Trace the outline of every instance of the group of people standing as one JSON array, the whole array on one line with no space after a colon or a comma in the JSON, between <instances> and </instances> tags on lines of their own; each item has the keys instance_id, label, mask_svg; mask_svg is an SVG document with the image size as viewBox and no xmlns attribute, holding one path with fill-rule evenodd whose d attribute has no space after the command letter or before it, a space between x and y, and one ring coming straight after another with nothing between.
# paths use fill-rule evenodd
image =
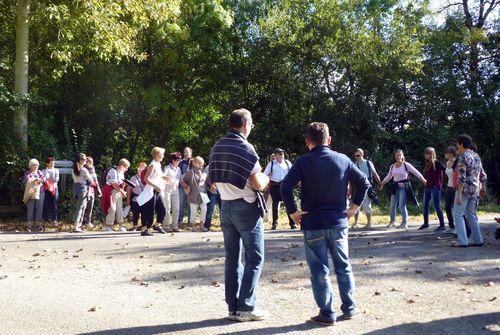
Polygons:
<instances>
[{"instance_id":1,"label":"group of people standing","mask_svg":"<svg viewBox=\"0 0 500 335\"><path fill-rule=\"evenodd\" d=\"M417 201L413 193L409 177L414 174L425 186L424 201L424 223L419 229L429 228L429 203L433 201L440 223L437 230L445 230L444 218L440 205L440 196L445 174L448 178L445 193L445 206L450 228L455 229L458 236L457 247L482 246L483 242L476 214L479 195L485 193L486 176L470 135L461 134L456 139L456 146L446 149L446 165L439 162L433 147L424 150L425 165L423 174L405 160L404 153L398 149L394 154L394 161L384 179L380 178L372 162L364 158L364 151L358 148L354 155L355 163L345 155L332 150L328 125L320 122L311 123L306 130L306 145L309 152L295 160L294 165L284 158L284 150L277 148L271 161L263 171L254 147L247 140L254 126L251 114L247 109L239 109L232 112L229 118L229 131L212 148L208 167L200 156L192 157L192 149L186 148L183 156L178 152L170 153L167 166L161 166L166 150L157 146L151 150L152 161L148 164L141 162L136 165L137 173L128 181L124 175L131 165L126 159L121 159L116 166L105 171L102 180L98 180L91 158L80 153L76 156L73 168L73 191L76 201L75 232L80 232L84 224L90 224L91 209L96 196L101 196L101 204L109 230L116 221L123 227L122 201L126 199L126 210L131 209L136 230L141 220L141 236L151 236L155 214L159 232L178 231L182 221L184 203L189 204L188 219L193 231L210 229L213 208L219 203L225 253L225 298L228 308L228 319L242 322L264 320L268 313L256 308L256 293L265 258L263 218L267 210L263 193L266 189L272 198L273 210L273 230L277 225L279 203L284 202L291 228L300 227L303 233L306 260L310 271L312 288L319 311L310 321L324 325L333 325L337 319L333 303L329 256L333 259L333 266L340 292L342 318L350 319L360 314L355 299L355 281L349 258L348 243L349 219L354 216L357 225L360 208L368 217L367 229L371 227L371 201L377 202L377 191L388 185L391 194L390 227L395 227L396 208L400 209L402 216L401 228L407 228L406 201ZM38 171L38 160L30 160L30 168L25 174L28 222L37 221L43 214L55 221L58 173L53 169L53 159L49 158L45 171ZM296 204L294 189L300 188L300 209ZM465 218L471 231L471 242L468 241ZM242 250L245 249L245 264L242 263ZM42 212L43 202L47 202L46 212ZM197 221L198 209L201 217Z\"/></svg>"},{"instance_id":2,"label":"group of people standing","mask_svg":"<svg viewBox=\"0 0 500 335\"><path fill-rule=\"evenodd\" d=\"M427 147L424 151L424 170L421 174L413 165L406 161L402 150L395 150L394 155L394 163L390 166L389 171L383 180L380 179L372 162L364 158L364 153L362 149L357 149L354 155L356 165L369 179L371 186L361 205L362 209L367 217L367 224L365 228L372 228L371 217L372 211L371 204L372 200L378 201L375 189L382 190L384 185L388 185L390 197L390 222L388 227L395 227L396 217L396 209L399 208L402 216L402 222L397 228L408 228L408 212L406 206L408 202L418 204L410 182L410 174L418 178L424 184L423 217L423 224L417 229L422 230L430 227L429 222L430 203L432 202L439 220L439 225L435 230L441 232L445 232L457 235L459 246L467 245L467 237L471 236L473 246L479 246L483 243L480 231L478 227L476 214L478 199L486 194L486 185L487 177L472 139L469 135L463 134L457 137L455 146L449 146L444 153L446 160L445 165L438 160L435 148ZM446 231L444 216L441 207L441 194L444 186L445 211L447 215L449 227ZM358 223L359 211L354 216L354 228Z\"/></svg>"}]
</instances>

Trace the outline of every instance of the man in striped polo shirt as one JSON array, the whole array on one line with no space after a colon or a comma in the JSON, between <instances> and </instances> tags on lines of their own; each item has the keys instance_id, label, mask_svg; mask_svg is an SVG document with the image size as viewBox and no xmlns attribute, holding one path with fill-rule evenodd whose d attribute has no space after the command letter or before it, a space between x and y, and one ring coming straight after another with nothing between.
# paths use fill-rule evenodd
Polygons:
<instances>
[{"instance_id":1,"label":"man in striped polo shirt","mask_svg":"<svg viewBox=\"0 0 500 335\"><path fill-rule=\"evenodd\" d=\"M209 172L211 181L216 184L222 198L221 219L226 257L225 262L225 296L229 312L229 319L243 322L264 320L267 312L255 310L256 296L256 291L264 260L264 230L260 202L256 191L264 189L269 182L269 178L262 173L259 158L253 146L247 140L253 126L251 114L247 109L239 109L232 112L229 119L229 132L215 144L211 151ZM241 263L242 244L245 250L245 267Z\"/></svg>"}]
</instances>

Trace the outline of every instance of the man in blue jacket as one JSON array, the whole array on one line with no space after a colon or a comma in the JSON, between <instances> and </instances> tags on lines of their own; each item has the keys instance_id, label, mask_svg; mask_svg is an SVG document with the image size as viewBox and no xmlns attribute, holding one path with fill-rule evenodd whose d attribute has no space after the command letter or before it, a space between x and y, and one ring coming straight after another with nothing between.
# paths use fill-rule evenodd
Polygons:
<instances>
[{"instance_id":1,"label":"man in blue jacket","mask_svg":"<svg viewBox=\"0 0 500 335\"><path fill-rule=\"evenodd\" d=\"M336 320L335 312L332 307L333 301L333 293L329 276L330 268L328 258L329 252L332 256L342 302L341 309L343 313L342 318L347 319L353 318L359 311L354 300L355 283L348 255L348 219L355 214L363 200L370 185L367 178L351 161L346 155L333 151L329 146L331 140L327 123L314 122L308 126L306 134L306 143L310 152L298 158L281 184L281 194L287 210L295 222L300 225L303 231L306 259L310 270L312 287L315 300L320 310L319 314L311 318L311 321L325 325L333 325ZM302 210L298 210L293 197L293 189L299 182L301 186L301 206ZM355 190L350 207L347 209L347 190L350 182Z\"/></svg>"}]
</instances>

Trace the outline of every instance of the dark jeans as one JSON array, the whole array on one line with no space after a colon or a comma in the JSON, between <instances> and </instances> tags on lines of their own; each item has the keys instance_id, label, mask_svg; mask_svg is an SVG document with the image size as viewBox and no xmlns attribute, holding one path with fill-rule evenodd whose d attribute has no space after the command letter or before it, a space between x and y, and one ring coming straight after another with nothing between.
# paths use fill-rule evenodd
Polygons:
<instances>
[{"instance_id":1,"label":"dark jeans","mask_svg":"<svg viewBox=\"0 0 500 335\"><path fill-rule=\"evenodd\" d=\"M43 220L48 221L57 221L57 203L58 195L57 190L55 195L53 195L49 192L45 190L45 196L43 206L43 217L42 215Z\"/></svg>"},{"instance_id":2,"label":"dark jeans","mask_svg":"<svg viewBox=\"0 0 500 335\"><path fill-rule=\"evenodd\" d=\"M429 212L430 202L432 198L434 207L439 219L440 226L443 227L445 226L444 222L444 218L440 203L440 191L437 187L427 188L426 186L424 193L424 211L423 215L424 217L424 224L429 224Z\"/></svg>"},{"instance_id":3,"label":"dark jeans","mask_svg":"<svg viewBox=\"0 0 500 335\"><path fill-rule=\"evenodd\" d=\"M355 282L348 254L348 228L344 228L336 226L330 229L308 230L303 230L306 258L310 271L312 288L315 300L320 310L320 314L335 321L335 312L333 306L333 291L329 275L330 271L329 259L328 254L332 257L334 271L336 275L341 299L342 303L341 308L344 314L353 314L357 308L354 300Z\"/></svg>"},{"instance_id":4,"label":"dark jeans","mask_svg":"<svg viewBox=\"0 0 500 335\"><path fill-rule=\"evenodd\" d=\"M254 311L256 300L256 290L261 273L264 261L264 230L262 218L260 216L256 202L251 204L242 199L228 201L222 201L221 214L221 218L226 256L225 263L225 297L229 312L242 311ZM241 260L242 246L245 250L245 266L243 267Z\"/></svg>"},{"instance_id":5,"label":"dark jeans","mask_svg":"<svg viewBox=\"0 0 500 335\"><path fill-rule=\"evenodd\" d=\"M280 190L280 183L274 184L276 183L274 183L270 185L269 192L272 198L272 215L273 225L277 224L279 215L279 204L282 200ZM288 215L289 223L292 228L295 225L293 221L290 216L291 215Z\"/></svg>"},{"instance_id":6,"label":"dark jeans","mask_svg":"<svg viewBox=\"0 0 500 335\"><path fill-rule=\"evenodd\" d=\"M183 187L179 186L179 212L178 223L179 227L181 225L184 218L185 207L186 208L188 220L189 223L190 221L190 212L189 205L187 202L187 197Z\"/></svg>"},{"instance_id":7,"label":"dark jeans","mask_svg":"<svg viewBox=\"0 0 500 335\"><path fill-rule=\"evenodd\" d=\"M451 187L447 186L445 192L445 209L448 220L449 227L452 229L456 228L455 227L453 217L453 211L452 213L453 208L455 192L455 189Z\"/></svg>"},{"instance_id":8,"label":"dark jeans","mask_svg":"<svg viewBox=\"0 0 500 335\"><path fill-rule=\"evenodd\" d=\"M130 203L132 214L132 221L134 226L138 226L141 211L141 207L139 205L136 201L134 201L137 197L137 195L133 194L132 194Z\"/></svg>"},{"instance_id":9,"label":"dark jeans","mask_svg":"<svg viewBox=\"0 0 500 335\"><path fill-rule=\"evenodd\" d=\"M221 200L219 192L215 194L211 192L207 192L210 201L207 205L207 211L205 220L204 227L210 229L211 225L211 221L215 207L218 203L219 207L219 211L221 207Z\"/></svg>"},{"instance_id":10,"label":"dark jeans","mask_svg":"<svg viewBox=\"0 0 500 335\"><path fill-rule=\"evenodd\" d=\"M154 215L156 211L157 217L157 222L162 223L166 215L166 211L163 202L160 197L159 193L155 191L152 199L151 199L140 207L140 211L142 222L143 227L151 228L153 224L154 220Z\"/></svg>"}]
</instances>

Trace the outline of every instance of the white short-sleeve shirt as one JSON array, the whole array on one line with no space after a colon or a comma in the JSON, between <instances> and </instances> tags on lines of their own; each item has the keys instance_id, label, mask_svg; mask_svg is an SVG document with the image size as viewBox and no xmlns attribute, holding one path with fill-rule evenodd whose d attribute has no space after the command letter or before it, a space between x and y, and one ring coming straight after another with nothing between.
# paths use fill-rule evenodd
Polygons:
<instances>
[{"instance_id":1,"label":"white short-sleeve shirt","mask_svg":"<svg viewBox=\"0 0 500 335\"><path fill-rule=\"evenodd\" d=\"M256 195L255 191L250 184L248 179L244 189L240 189L233 185L228 183L219 183L221 182L216 183L222 200L234 200L242 198L249 203L254 203L256 199ZM251 175L261 171L261 167L259 162L257 161L253 169L252 170Z\"/></svg>"}]
</instances>

